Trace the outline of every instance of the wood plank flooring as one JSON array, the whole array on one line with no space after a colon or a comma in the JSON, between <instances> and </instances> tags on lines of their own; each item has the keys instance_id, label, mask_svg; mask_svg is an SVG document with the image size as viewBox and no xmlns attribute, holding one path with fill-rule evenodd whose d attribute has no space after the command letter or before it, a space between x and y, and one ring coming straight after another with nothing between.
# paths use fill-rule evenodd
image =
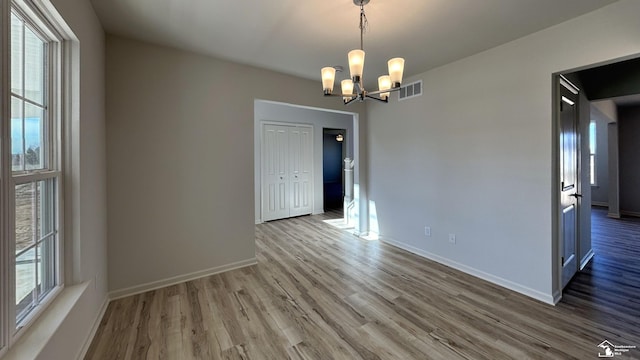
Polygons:
<instances>
[{"instance_id":1,"label":"wood plank flooring","mask_svg":"<svg viewBox=\"0 0 640 360\"><path fill-rule=\"evenodd\" d=\"M620 219L607 218L607 209L597 207L592 207L592 245L595 255L589 264L582 271L577 274L565 290L563 297L563 302L574 307L581 312L590 312L589 316L605 317L610 323L617 323L621 331L632 332L640 336L640 218L627 217ZM640 349L636 355L640 358ZM640 348L640 343L633 344Z\"/></svg>"},{"instance_id":2,"label":"wood plank flooring","mask_svg":"<svg viewBox=\"0 0 640 360\"><path fill-rule=\"evenodd\" d=\"M323 223L325 216L308 216L256 225L257 265L125 298L111 302L85 359L528 359L597 359L597 345L606 339L617 345L640 345L639 269L622 272L603 263L604 275L597 266L607 258L597 253L591 275L580 274L571 285L562 302L553 307L377 241L366 241ZM631 350L625 358L640 358L640 350ZM600 290L600 279L612 288Z\"/></svg>"}]
</instances>

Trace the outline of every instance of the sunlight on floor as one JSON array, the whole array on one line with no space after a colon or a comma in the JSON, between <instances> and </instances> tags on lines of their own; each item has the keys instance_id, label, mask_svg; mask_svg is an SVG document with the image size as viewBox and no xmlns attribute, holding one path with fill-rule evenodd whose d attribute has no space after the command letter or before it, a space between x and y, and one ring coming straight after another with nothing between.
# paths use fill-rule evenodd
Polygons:
<instances>
[{"instance_id":1,"label":"sunlight on floor","mask_svg":"<svg viewBox=\"0 0 640 360\"><path fill-rule=\"evenodd\" d=\"M346 222L343 218L338 218L340 219L335 219L323 220L323 222L327 224L342 230L354 229L354 226Z\"/></svg>"},{"instance_id":2,"label":"sunlight on floor","mask_svg":"<svg viewBox=\"0 0 640 360\"><path fill-rule=\"evenodd\" d=\"M365 236L363 236L359 237L365 240L371 241L375 241L379 240L379 235L376 233L370 233Z\"/></svg>"},{"instance_id":3,"label":"sunlight on floor","mask_svg":"<svg viewBox=\"0 0 640 360\"><path fill-rule=\"evenodd\" d=\"M344 219L340 218L341 219L333 219L323 220L323 222L329 225L342 230L348 230L355 229L354 225L347 223ZM358 236L362 239L370 241L375 241L379 240L379 237L377 233L370 233L370 234L362 236Z\"/></svg>"}]
</instances>

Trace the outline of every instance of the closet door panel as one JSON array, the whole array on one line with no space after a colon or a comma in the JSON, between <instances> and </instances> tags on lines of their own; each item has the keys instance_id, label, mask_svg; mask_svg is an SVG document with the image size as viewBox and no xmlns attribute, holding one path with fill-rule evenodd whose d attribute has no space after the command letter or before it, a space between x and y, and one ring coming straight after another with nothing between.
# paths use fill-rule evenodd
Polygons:
<instances>
[{"instance_id":1,"label":"closet door panel","mask_svg":"<svg viewBox=\"0 0 640 360\"><path fill-rule=\"evenodd\" d=\"M290 207L290 212L291 216L298 216L312 213L312 199L313 195L312 186L312 178L313 160L312 156L313 144L313 132L311 127L297 127L290 129L289 133L290 155L290 182L291 186Z\"/></svg>"},{"instance_id":2,"label":"closet door panel","mask_svg":"<svg viewBox=\"0 0 640 360\"><path fill-rule=\"evenodd\" d=\"M262 148L262 172L263 176L262 193L262 220L266 221L289 217L289 195L290 191L289 180L289 149L288 126L264 125Z\"/></svg>"}]
</instances>

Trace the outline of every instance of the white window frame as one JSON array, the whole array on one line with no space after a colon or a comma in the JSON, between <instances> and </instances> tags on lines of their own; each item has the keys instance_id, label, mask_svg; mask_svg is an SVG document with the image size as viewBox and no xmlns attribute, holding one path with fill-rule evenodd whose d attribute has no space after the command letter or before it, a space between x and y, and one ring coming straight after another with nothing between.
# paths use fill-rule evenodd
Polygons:
<instances>
[{"instance_id":1,"label":"white window frame","mask_svg":"<svg viewBox=\"0 0 640 360\"><path fill-rule=\"evenodd\" d=\"M37 319L64 287L64 192L65 185L63 176L64 162L64 131L67 121L63 115L68 89L66 64L70 60L66 42L57 30L60 28L59 20L44 10L38 0L16 0L0 2L0 13L2 26L0 30L0 48L2 52L0 59L0 118L5 119L0 126L0 205L2 212L0 220L0 304L0 357L4 355ZM46 84L47 88L45 120L48 127L45 142L50 149L45 168L41 170L12 172L11 152L10 111L11 97L10 70L11 16L12 10L24 20L25 24L48 44ZM18 324L16 320L15 287L15 185L48 179L53 179L56 183L54 220L57 237L55 252L56 259L55 270L56 285Z\"/></svg>"}]
</instances>

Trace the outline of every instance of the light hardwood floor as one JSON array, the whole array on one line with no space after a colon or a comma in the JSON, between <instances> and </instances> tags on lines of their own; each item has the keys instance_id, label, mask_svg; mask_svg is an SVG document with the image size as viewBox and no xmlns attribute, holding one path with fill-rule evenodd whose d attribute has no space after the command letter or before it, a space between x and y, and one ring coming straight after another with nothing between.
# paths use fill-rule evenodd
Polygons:
<instances>
[{"instance_id":1,"label":"light hardwood floor","mask_svg":"<svg viewBox=\"0 0 640 360\"><path fill-rule=\"evenodd\" d=\"M377 241L365 241L323 223L324 216L308 216L256 225L257 265L113 301L109 306L87 355L87 359L524 359L597 359L597 345L606 339L617 345L640 345L640 321L638 317L638 272L626 278L636 286L625 289L625 296L633 296L635 300L591 302L598 290L585 293L583 283L555 307L537 301ZM626 358L640 358L640 350L631 350Z\"/></svg>"}]
</instances>

